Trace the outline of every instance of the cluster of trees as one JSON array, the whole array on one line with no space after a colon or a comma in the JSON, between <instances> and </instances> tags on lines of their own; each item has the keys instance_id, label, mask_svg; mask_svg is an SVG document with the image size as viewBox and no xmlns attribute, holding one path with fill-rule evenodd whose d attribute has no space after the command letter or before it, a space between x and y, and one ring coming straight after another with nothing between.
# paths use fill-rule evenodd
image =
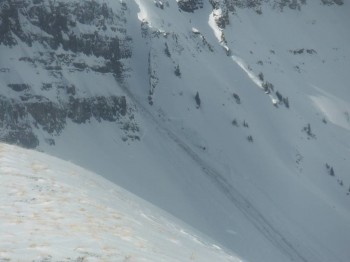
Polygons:
<instances>
[{"instance_id":1,"label":"cluster of trees","mask_svg":"<svg viewBox=\"0 0 350 262\"><path fill-rule=\"evenodd\" d=\"M333 166L332 166L327 163L326 162L325 166L328 174L332 177L336 177L336 176ZM340 186L344 186L343 180L342 180L338 178L337 181ZM349 195L350 195L350 185L349 187L346 194Z\"/></svg>"},{"instance_id":2,"label":"cluster of trees","mask_svg":"<svg viewBox=\"0 0 350 262\"><path fill-rule=\"evenodd\" d=\"M288 97L283 97L282 94L277 91L276 94L277 97L279 101L279 103L283 103L286 107L287 108L289 108L289 101Z\"/></svg>"},{"instance_id":3,"label":"cluster of trees","mask_svg":"<svg viewBox=\"0 0 350 262\"><path fill-rule=\"evenodd\" d=\"M326 166L325 164L327 170L329 174L329 175L334 177L335 175L335 173L333 167L331 166L327 163L326 162Z\"/></svg>"},{"instance_id":4,"label":"cluster of trees","mask_svg":"<svg viewBox=\"0 0 350 262\"><path fill-rule=\"evenodd\" d=\"M307 133L305 134L307 134L309 138L316 138L316 135L312 132L310 123L308 123L307 126L306 126L301 130Z\"/></svg>"}]
</instances>

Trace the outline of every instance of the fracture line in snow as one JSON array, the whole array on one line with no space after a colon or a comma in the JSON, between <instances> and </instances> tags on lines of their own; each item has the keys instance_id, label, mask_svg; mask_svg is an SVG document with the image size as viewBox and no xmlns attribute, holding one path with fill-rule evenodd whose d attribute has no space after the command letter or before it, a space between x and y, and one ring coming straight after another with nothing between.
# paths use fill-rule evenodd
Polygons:
<instances>
[{"instance_id":1,"label":"fracture line in snow","mask_svg":"<svg viewBox=\"0 0 350 262\"><path fill-rule=\"evenodd\" d=\"M255 75L249 70L249 68L242 58L238 57L239 56L232 55L231 57L234 62L242 69L255 84L262 89L263 89L262 85L262 81Z\"/></svg>"},{"instance_id":2,"label":"fracture line in snow","mask_svg":"<svg viewBox=\"0 0 350 262\"><path fill-rule=\"evenodd\" d=\"M234 55L231 55L232 60L240 67L255 84L260 88L264 90L263 83L249 68L242 58L239 57ZM269 93L268 95L274 105L277 104L278 101Z\"/></svg>"},{"instance_id":3,"label":"fracture line in snow","mask_svg":"<svg viewBox=\"0 0 350 262\"><path fill-rule=\"evenodd\" d=\"M306 258L305 254L301 254L295 246L297 244L297 240L292 240L294 243L287 239L280 230L270 223L259 210L232 185L216 170L207 163L185 142L172 131L161 123L132 93L125 84L121 84L122 89L139 109L142 114L155 124L159 131L169 138L201 168L206 177L214 183L226 196L234 205L260 233L282 253L285 255L292 261L306 262L311 261L323 261L319 258L315 258L310 254L306 255L310 258Z\"/></svg>"},{"instance_id":4,"label":"fracture line in snow","mask_svg":"<svg viewBox=\"0 0 350 262\"><path fill-rule=\"evenodd\" d=\"M220 16L221 14L221 10L220 9L212 12L209 16L209 18L208 23L220 45L226 50L227 54L231 54L230 48L222 41L223 31L223 30L218 27L215 20L215 16ZM264 90L263 83L249 68L247 64L245 63L243 59L235 55L231 55L232 60L239 66L256 85L260 88ZM269 92L268 95L270 97L272 104L276 105L278 103L277 99L273 97ZM215 13L215 11L217 12L219 13Z\"/></svg>"}]
</instances>

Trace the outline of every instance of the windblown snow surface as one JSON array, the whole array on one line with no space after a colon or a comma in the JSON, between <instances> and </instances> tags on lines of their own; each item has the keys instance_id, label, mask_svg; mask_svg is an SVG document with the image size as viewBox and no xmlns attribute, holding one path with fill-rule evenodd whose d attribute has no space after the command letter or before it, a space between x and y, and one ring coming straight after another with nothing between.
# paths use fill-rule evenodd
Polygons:
<instances>
[{"instance_id":1,"label":"windblown snow surface","mask_svg":"<svg viewBox=\"0 0 350 262\"><path fill-rule=\"evenodd\" d=\"M168 214L97 175L70 163L52 157L45 154L22 149L0 143L0 261L113 261L175 261L227 261L238 262L243 260L226 253L217 245L204 238L200 238L193 230Z\"/></svg>"},{"instance_id":2,"label":"windblown snow surface","mask_svg":"<svg viewBox=\"0 0 350 262\"><path fill-rule=\"evenodd\" d=\"M349 84L350 52L350 2L344 0L342 5L321 3L336 1L247 1L263 3L255 8L235 7L234 12L228 12L229 23L223 28L218 27L217 18L225 13L221 6L228 2L236 3L245 1L203 0L183 1L203 3L202 7L189 13L179 9L178 0L98 0L107 4L120 18L119 24L130 39L131 57L122 61L126 69L123 81L116 81L112 74L76 69L62 63L57 79L40 64L42 53L53 53L55 57L66 54L62 47L52 50L35 40L31 47L19 40L17 47L0 46L0 82L2 95L13 98L27 91L15 92L6 86L12 83L28 83L36 94L59 100L53 90L41 90L42 83L55 82L73 83L77 88L76 96L87 97L91 95L125 95L129 108L133 108L133 121L137 123L139 140L126 140L119 124L94 119L78 124L69 120L59 134L49 134L38 124L32 128L40 141L37 149L82 166L102 176L168 212L216 241L248 262L350 262L350 88ZM62 171L68 185L78 183L82 191L70 192L80 200L91 194L97 203L114 210L114 198L124 194L103 190L102 198L95 196L93 183L85 185L85 179L74 180L81 172ZM152 225L163 224L147 212L144 218L138 208L133 208L131 218L141 220L133 225L141 231L164 238ZM40 165L29 163L23 172L38 169L37 180L23 177L17 182L40 186L41 172L48 173L43 183L51 185L54 168L47 167L40 155ZM26 150L17 155L2 152L2 159L14 162L7 164L4 171L22 174L16 163L29 156ZM99 64L101 58L77 53L74 61L88 64ZM11 233L1 234L3 244L21 240L20 229ZM295 3L306 2L297 9L273 7L276 2ZM113 226L113 222L105 224L94 217L91 230ZM179 252L187 259L191 257L190 245L182 244ZM120 229L118 234L127 239L135 239L129 231ZM152 248L159 251L170 240L156 242ZM89 242L75 252L90 252ZM89 204L79 215L98 208ZM195 253L203 259L211 248ZM81 25L80 30L89 32L97 28ZM26 205L19 201L14 207L20 206L28 216ZM39 57L38 61L20 58L33 55ZM37 195L32 195L25 201L39 201ZM33 234L32 239L45 238L45 234ZM56 4L80 1L55 0ZM54 197L66 197L47 190ZM84 230L79 225L74 228L82 234ZM127 241L128 247L141 241ZM215 11L211 3L220 3ZM109 28L102 34L114 34ZM199 106L196 100L197 91L201 102ZM11 193L11 188L5 186L4 191ZM55 169L58 173L62 168L55 164ZM65 218L61 218L66 224L72 223ZM149 228L140 225L150 222ZM15 198L21 191L13 191ZM49 202L49 206L56 210L53 203ZM12 183L11 176L4 176ZM51 216L61 215L52 211ZM10 152L16 149L5 147ZM122 253L123 258L130 254ZM68 190L62 183L63 190Z\"/></svg>"}]
</instances>

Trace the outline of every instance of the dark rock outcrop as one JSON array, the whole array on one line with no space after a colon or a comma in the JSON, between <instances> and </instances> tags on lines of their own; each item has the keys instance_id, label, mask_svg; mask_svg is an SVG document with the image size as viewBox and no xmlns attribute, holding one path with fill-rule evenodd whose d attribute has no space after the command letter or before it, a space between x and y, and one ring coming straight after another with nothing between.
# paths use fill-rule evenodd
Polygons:
<instances>
[{"instance_id":1,"label":"dark rock outcrop","mask_svg":"<svg viewBox=\"0 0 350 262\"><path fill-rule=\"evenodd\" d=\"M30 46L36 41L45 47L49 46L52 50L56 50L61 47L65 50L75 53L82 53L89 56L103 57L106 61L105 65L101 67L93 67L95 71L112 72L121 76L123 69L120 59L130 58L131 54L131 50L130 46L131 38L125 35L125 29L118 26L125 22L119 15L115 13L108 7L106 3L100 3L96 1L76 1L66 2L54 1L26 0L4 0L0 5L0 43L9 46L13 46L18 44L18 39ZM23 27L20 17L25 17L33 28L40 29L42 33L38 35L37 30L31 31L26 31ZM87 32L80 32L76 30L77 24L81 26L89 26L91 30ZM56 70L59 68L48 65L48 70ZM82 69L81 65L75 64L78 69Z\"/></svg>"},{"instance_id":2,"label":"dark rock outcrop","mask_svg":"<svg viewBox=\"0 0 350 262\"><path fill-rule=\"evenodd\" d=\"M105 85L85 87L84 81L74 84L69 82L65 76L75 74L75 80L83 76L77 74L96 74L99 78L106 74L115 78L115 88L118 89L118 82L122 81L126 70L122 62L131 57L131 47L132 39L127 35L125 14L127 7L125 3L121 4L122 8L113 10L104 1L77 0L68 1L52 0L2 0L0 4L0 44L10 49L18 45L26 45L25 49L30 48L35 44L36 48L31 52L26 52L18 59L18 63L24 63L26 67L34 68L37 74L45 72L46 77L38 87L31 84L14 82L0 88L7 92L0 92L0 140L21 145L30 148L36 148L42 140L52 145L56 144L54 138L63 132L68 123L81 124L87 124L93 120L100 122L106 121L116 123L122 131L123 140L132 139L138 139L138 128L133 115L134 107L127 104L126 96L109 95L110 91L104 93ZM86 95L95 88L101 89L101 95ZM1 73L10 74L10 69L1 68Z\"/></svg>"},{"instance_id":3,"label":"dark rock outcrop","mask_svg":"<svg viewBox=\"0 0 350 262\"><path fill-rule=\"evenodd\" d=\"M184 11L187 12L193 12L198 9L203 7L203 0L179 0L177 3L179 8Z\"/></svg>"},{"instance_id":4,"label":"dark rock outcrop","mask_svg":"<svg viewBox=\"0 0 350 262\"><path fill-rule=\"evenodd\" d=\"M87 123L93 118L100 122L102 121L115 122L120 124L123 129L126 123L135 127L133 131L138 132L137 124L133 120L132 110L128 109L125 96L114 96L106 97L100 96L85 98L75 98L71 96L68 102L60 103L55 103L42 96L27 95L22 97L22 101L15 100L0 96L0 126L2 131L0 135L0 140L21 145L30 148L36 147L39 143L39 139L36 135L36 130L43 130L53 137L58 135L65 129L68 119L77 124ZM130 135L135 138L135 134Z\"/></svg>"}]
</instances>

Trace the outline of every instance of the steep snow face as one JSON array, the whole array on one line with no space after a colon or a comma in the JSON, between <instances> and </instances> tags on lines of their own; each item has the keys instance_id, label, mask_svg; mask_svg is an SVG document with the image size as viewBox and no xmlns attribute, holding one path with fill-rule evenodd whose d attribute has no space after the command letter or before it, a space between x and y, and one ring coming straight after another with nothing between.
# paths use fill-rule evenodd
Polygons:
<instances>
[{"instance_id":1,"label":"steep snow face","mask_svg":"<svg viewBox=\"0 0 350 262\"><path fill-rule=\"evenodd\" d=\"M162 9L151 1L136 1L137 5L129 4L131 12L146 14L134 25L129 24L131 30L139 26L141 30L134 33L136 55L131 62L137 76L128 80L128 92L148 120L141 140L148 145L144 155L154 154L156 160L148 156L144 170L149 170L151 181L140 176L141 185L156 183L162 185L150 192L123 179L126 187L132 188L189 221L251 261L325 261L332 260L347 261L349 254L345 245L349 240L349 205L349 165L350 135L347 127L349 123L347 116L349 96L347 73L350 63L349 35L347 31L349 4L325 6L319 1L294 1L297 5L288 6L288 1L259 1L251 7L244 5L228 5L234 1L211 1L192 13L178 10L179 6L167 0ZM158 199L169 187L174 199ZM127 151L131 161L139 159L135 151ZM157 131L148 123L152 123L161 131L159 137L151 138ZM191 200L180 206L175 205L184 198ZM259 251L251 251L250 246L259 246ZM157 173L161 174L161 182L157 182ZM180 191L173 190L177 183ZM169 207L167 201L176 203ZM203 214L199 219L197 212Z\"/></svg>"},{"instance_id":2,"label":"steep snow face","mask_svg":"<svg viewBox=\"0 0 350 262\"><path fill-rule=\"evenodd\" d=\"M0 113L2 123L1 134L7 134L12 126L19 127L12 140L3 135L7 141L14 142L30 127L39 142L37 148L91 169L168 211L210 236L248 261L348 261L350 236L350 196L349 157L350 153L348 69L350 65L349 3L341 1L249 1L231 0L190 1L151 0L117 1L22 1L46 6L55 2L73 13L75 4L95 4L112 15L113 20L103 19L104 14L79 22L79 12L67 20L78 23L63 28L57 49L46 38L36 41L30 47L20 32L13 37L19 42L14 46L5 43L1 45L1 93L7 106ZM128 56L117 60L123 71L94 71L95 65L107 65L111 58L103 52L65 49L65 42L80 32L97 32L98 39L108 33L107 41L116 34L121 43L127 43ZM20 59L24 53L39 55L44 46L54 55L53 64L60 59L56 53L72 54L80 61L61 65L63 77L56 80L76 86L75 98L84 101L73 108L69 103L69 88L63 93L54 80L51 88L41 90L43 80L51 71L40 64L40 59L33 66L28 59ZM62 105L64 119L60 132L48 133L22 97L31 92L53 101L64 98ZM96 103L90 98L115 97L119 103ZM49 39L57 37L46 28L41 28L43 36L53 34ZM69 71L83 64L88 65L85 69ZM51 113L43 115L50 120L52 111L36 110ZM16 22L10 31L17 29ZM85 121L75 121L84 116ZM112 32L115 21L117 30ZM25 83L32 81L29 88ZM20 6L20 13L26 16Z\"/></svg>"},{"instance_id":3,"label":"steep snow face","mask_svg":"<svg viewBox=\"0 0 350 262\"><path fill-rule=\"evenodd\" d=\"M41 153L31 151L8 145L0 144L0 211L0 261L7 261L175 261L227 261L238 262L242 260L235 256L225 253L220 247L204 238L200 238L194 231L168 214L95 174L74 165Z\"/></svg>"}]
</instances>

